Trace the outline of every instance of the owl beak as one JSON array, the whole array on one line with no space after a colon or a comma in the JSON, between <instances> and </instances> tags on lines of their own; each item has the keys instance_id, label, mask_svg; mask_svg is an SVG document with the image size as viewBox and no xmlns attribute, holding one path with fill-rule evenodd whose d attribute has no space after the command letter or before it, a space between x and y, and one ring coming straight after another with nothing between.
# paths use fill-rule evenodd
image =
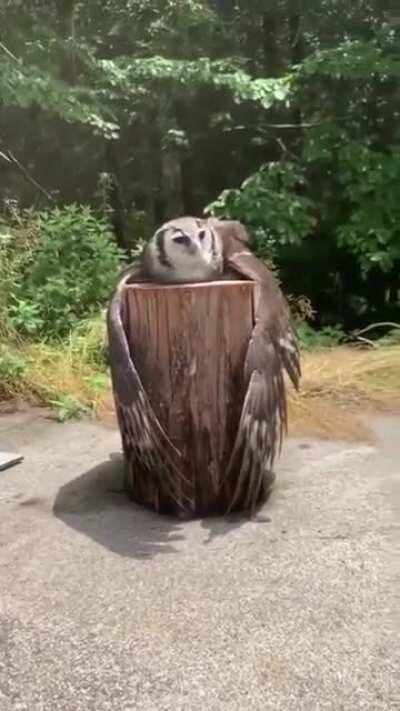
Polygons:
<instances>
[{"instance_id":1,"label":"owl beak","mask_svg":"<svg viewBox=\"0 0 400 711\"><path fill-rule=\"evenodd\" d=\"M196 242L192 241L191 241L187 248L189 254L194 255L198 252L198 246Z\"/></svg>"}]
</instances>

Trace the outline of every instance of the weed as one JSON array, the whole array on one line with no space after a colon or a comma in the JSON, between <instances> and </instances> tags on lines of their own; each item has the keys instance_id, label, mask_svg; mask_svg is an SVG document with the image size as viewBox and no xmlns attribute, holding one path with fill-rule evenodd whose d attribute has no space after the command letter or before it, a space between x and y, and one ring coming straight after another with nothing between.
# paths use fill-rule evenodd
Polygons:
<instances>
[{"instance_id":1,"label":"weed","mask_svg":"<svg viewBox=\"0 0 400 711\"><path fill-rule=\"evenodd\" d=\"M71 395L60 395L58 398L49 400L49 404L55 409L58 421L62 422L74 418L79 418L90 412L90 409L87 405Z\"/></svg>"},{"instance_id":2,"label":"weed","mask_svg":"<svg viewBox=\"0 0 400 711\"><path fill-rule=\"evenodd\" d=\"M346 335L342 327L338 324L334 326L329 326L317 331L309 325L306 321L302 321L297 326L297 331L301 347L304 351L309 351L333 347L343 343L346 339Z\"/></svg>"}]
</instances>

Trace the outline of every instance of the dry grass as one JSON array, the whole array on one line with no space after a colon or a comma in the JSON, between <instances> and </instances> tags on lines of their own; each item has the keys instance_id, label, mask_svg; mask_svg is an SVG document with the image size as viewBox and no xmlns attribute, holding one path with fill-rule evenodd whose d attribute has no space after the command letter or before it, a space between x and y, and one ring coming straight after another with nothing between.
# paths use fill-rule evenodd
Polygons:
<instances>
[{"instance_id":1,"label":"dry grass","mask_svg":"<svg viewBox=\"0 0 400 711\"><path fill-rule=\"evenodd\" d=\"M364 416L369 411L400 411L400 345L380 346L375 350L363 350L347 347L339 347L303 353L302 360L303 374L300 393L295 393L290 387L289 404L289 427L291 435L306 436L332 437L350 440L368 440L369 435ZM74 332L67 344L57 345L20 343L17 353L25 363L23 375L15 380L16 385L8 387L7 397L28 401L32 403L51 404L67 416L79 415L80 406L90 409L94 416L111 425L115 423L113 402L109 377L99 355L105 336L104 317L98 317L83 324L78 331Z\"/></svg>"},{"instance_id":2,"label":"dry grass","mask_svg":"<svg viewBox=\"0 0 400 711\"><path fill-rule=\"evenodd\" d=\"M54 344L21 342L15 352L16 356L24 365L22 374L7 384L6 399L22 400L34 404L52 405L66 416L72 416L90 409L95 416L101 409L105 395L110 391L110 381L104 365L100 363L99 352L104 339L104 321L100 318L94 318L81 325L79 329L73 333L67 343Z\"/></svg>"},{"instance_id":3,"label":"dry grass","mask_svg":"<svg viewBox=\"0 0 400 711\"><path fill-rule=\"evenodd\" d=\"M369 439L369 433L364 420L364 415L371 411L400 411L400 346L381 347L375 350L362 350L346 347L340 347L319 351L305 353L302 358L303 375L300 393L291 392L289 402L290 432L295 435L313 435L346 439Z\"/></svg>"},{"instance_id":4,"label":"dry grass","mask_svg":"<svg viewBox=\"0 0 400 711\"><path fill-rule=\"evenodd\" d=\"M338 438L351 441L360 440L369 442L371 435L363 417L369 412L383 411L390 412L400 412L400 346L390 346L371 351L342 347L304 353L302 357L303 376L300 393L295 393L291 388L289 398L289 427L291 436L315 436L325 438ZM114 407L110 392L102 401L98 410L99 415L104 422L111 424L114 420Z\"/></svg>"},{"instance_id":5,"label":"dry grass","mask_svg":"<svg viewBox=\"0 0 400 711\"><path fill-rule=\"evenodd\" d=\"M92 410L96 414L100 407L103 399L110 386L109 379L107 375L68 348L61 348L33 344L26 349L26 353L28 364L24 379L24 386L25 392L29 391L33 399L41 399L47 402L61 405L66 398L70 398L70 405L73 410L73 400Z\"/></svg>"}]
</instances>

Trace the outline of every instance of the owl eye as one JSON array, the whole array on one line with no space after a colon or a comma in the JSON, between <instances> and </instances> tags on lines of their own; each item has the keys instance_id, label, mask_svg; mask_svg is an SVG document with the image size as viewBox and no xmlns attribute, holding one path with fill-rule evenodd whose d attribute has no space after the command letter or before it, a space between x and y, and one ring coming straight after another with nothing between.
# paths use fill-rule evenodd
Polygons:
<instances>
[{"instance_id":1,"label":"owl eye","mask_svg":"<svg viewBox=\"0 0 400 711\"><path fill-rule=\"evenodd\" d=\"M200 232L199 230L198 236L201 241L204 240L206 234L205 230L201 230Z\"/></svg>"},{"instance_id":2,"label":"owl eye","mask_svg":"<svg viewBox=\"0 0 400 711\"><path fill-rule=\"evenodd\" d=\"M182 244L188 244L190 243L190 239L188 236L184 235L180 235L173 238L175 243Z\"/></svg>"}]
</instances>

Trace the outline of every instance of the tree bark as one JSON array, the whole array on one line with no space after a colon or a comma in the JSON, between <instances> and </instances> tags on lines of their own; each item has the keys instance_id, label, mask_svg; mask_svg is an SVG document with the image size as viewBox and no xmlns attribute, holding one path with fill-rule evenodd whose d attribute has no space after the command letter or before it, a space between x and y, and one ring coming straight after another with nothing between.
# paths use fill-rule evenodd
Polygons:
<instances>
[{"instance_id":1,"label":"tree bark","mask_svg":"<svg viewBox=\"0 0 400 711\"><path fill-rule=\"evenodd\" d=\"M152 284L137 284L125 287L122 313L132 357L154 409L163 427L184 458L187 482L185 495L193 501L193 515L207 515L227 512L237 480L228 481L224 476L235 439L245 392L243 366L249 340L254 324L253 283L244 281L225 281L202 284L163 286ZM153 477L142 471L138 462L128 463L126 482L131 498L162 513L179 513L179 506ZM242 504L239 500L236 509L241 509Z\"/></svg>"},{"instance_id":2,"label":"tree bark","mask_svg":"<svg viewBox=\"0 0 400 711\"><path fill-rule=\"evenodd\" d=\"M132 245L129 240L128 233L125 201L120 174L120 165L117 145L115 141L105 141L105 148L107 167L111 177L110 204L112 211L112 222L117 243L120 248L125 250L129 256Z\"/></svg>"},{"instance_id":3,"label":"tree bark","mask_svg":"<svg viewBox=\"0 0 400 711\"><path fill-rule=\"evenodd\" d=\"M262 17L262 36L264 59L264 64L268 77L279 76L280 60L280 55L278 41L278 29L279 21L275 7L265 12Z\"/></svg>"},{"instance_id":4,"label":"tree bark","mask_svg":"<svg viewBox=\"0 0 400 711\"><path fill-rule=\"evenodd\" d=\"M73 41L75 38L75 13L77 4L77 0L62 0L57 8L60 24L60 33L63 39ZM61 70L61 77L67 82L72 84L75 82L76 74L76 59L74 50L72 47L69 54L62 63Z\"/></svg>"},{"instance_id":5,"label":"tree bark","mask_svg":"<svg viewBox=\"0 0 400 711\"><path fill-rule=\"evenodd\" d=\"M301 3L297 0L288 0L288 10L289 14L288 18L289 32L290 55L291 65L300 65L304 58L304 44L302 26ZM297 136L297 144L298 150L303 139L303 132L301 126L303 121L302 112L300 106L295 106L292 110L293 121L298 127L296 132Z\"/></svg>"},{"instance_id":6,"label":"tree bark","mask_svg":"<svg viewBox=\"0 0 400 711\"><path fill-rule=\"evenodd\" d=\"M172 147L167 147L162 150L160 155L161 167L161 185L164 204L164 219L166 220L178 217L184 213L182 194L182 185L181 156L179 150Z\"/></svg>"}]
</instances>

